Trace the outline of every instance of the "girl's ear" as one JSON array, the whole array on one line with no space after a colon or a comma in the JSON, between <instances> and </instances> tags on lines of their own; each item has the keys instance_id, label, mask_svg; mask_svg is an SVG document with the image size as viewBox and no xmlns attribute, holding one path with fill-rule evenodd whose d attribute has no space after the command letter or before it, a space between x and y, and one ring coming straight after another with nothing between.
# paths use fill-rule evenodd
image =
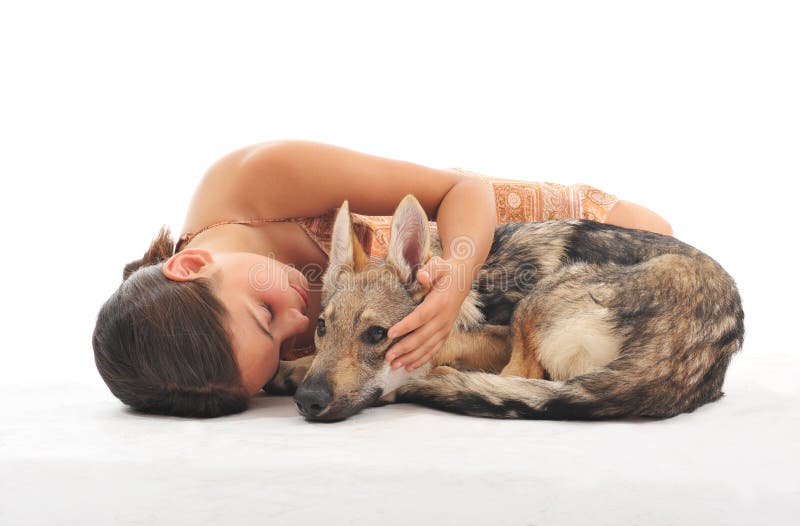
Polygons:
<instances>
[{"instance_id":1,"label":"girl's ear","mask_svg":"<svg viewBox=\"0 0 800 526\"><path fill-rule=\"evenodd\" d=\"M369 262L369 258L354 233L349 210L349 203L345 199L337 214L332 231L331 244L329 256L329 263L323 278L323 289L327 289L335 285L343 273L353 273L359 271L367 266Z\"/></svg>"},{"instance_id":2,"label":"girl's ear","mask_svg":"<svg viewBox=\"0 0 800 526\"><path fill-rule=\"evenodd\" d=\"M194 279L201 274L202 269L214 261L210 252L204 249L194 248L188 248L172 256L163 264L162 271L165 276L170 279L176 281L186 281Z\"/></svg>"},{"instance_id":3,"label":"girl's ear","mask_svg":"<svg viewBox=\"0 0 800 526\"><path fill-rule=\"evenodd\" d=\"M412 194L407 194L400 203L393 214L391 228L389 247L387 257L387 263L397 270L400 280L410 289L415 288L417 270L431 257L430 242L430 237L427 214L418 201Z\"/></svg>"}]
</instances>

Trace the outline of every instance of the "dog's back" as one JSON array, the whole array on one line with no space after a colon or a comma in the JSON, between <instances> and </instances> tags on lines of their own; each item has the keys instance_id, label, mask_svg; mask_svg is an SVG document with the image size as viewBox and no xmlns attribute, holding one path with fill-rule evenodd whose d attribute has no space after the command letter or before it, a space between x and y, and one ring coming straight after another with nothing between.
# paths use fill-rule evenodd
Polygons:
<instances>
[{"instance_id":1,"label":"dog's back","mask_svg":"<svg viewBox=\"0 0 800 526\"><path fill-rule=\"evenodd\" d=\"M585 263L597 265L608 264L630 266L663 254L680 254L689 256L706 257L696 249L672 237L584 220L571 220L534 223L507 223L497 227L489 254L473 285L483 306L482 311L488 324L509 324L511 316L519 301L525 296L542 280L551 276L566 265L577 263Z\"/></svg>"},{"instance_id":2,"label":"dog's back","mask_svg":"<svg viewBox=\"0 0 800 526\"><path fill-rule=\"evenodd\" d=\"M743 310L734 280L711 257L671 237L581 220L536 223L512 223L499 226L487 261L473 284L479 306L487 323L511 326L513 345L511 361L504 371L506 377L476 373L433 375L402 387L397 398L474 415L519 418L601 418L638 415L664 417L690 410L720 397L725 371L732 354L740 348L744 337Z\"/></svg>"}]
</instances>

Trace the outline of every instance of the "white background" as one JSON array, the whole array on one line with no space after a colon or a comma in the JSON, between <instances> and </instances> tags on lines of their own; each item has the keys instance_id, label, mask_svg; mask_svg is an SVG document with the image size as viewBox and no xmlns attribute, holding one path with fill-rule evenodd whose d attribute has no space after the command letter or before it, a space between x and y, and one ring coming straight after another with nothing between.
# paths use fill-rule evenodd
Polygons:
<instances>
[{"instance_id":1,"label":"white background","mask_svg":"<svg viewBox=\"0 0 800 526\"><path fill-rule=\"evenodd\" d=\"M702 249L723 264L739 283L746 312L747 343L732 365L726 390L755 384L762 392L798 398L797 206L800 170L800 23L796 2L755 1L587 2L404 2L5 2L0 5L0 173L2 184L3 339L0 378L4 385L48 390L65 379L105 390L94 365L90 340L98 308L120 283L124 264L141 256L162 223L179 235L192 191L209 165L230 150L267 139L309 139L436 167L459 166L495 176L564 183L584 182L653 209L672 223L676 236ZM12 396L0 403L23 409L27 396ZM789 458L799 452L796 432L786 443ZM116 411L117 401L105 391L100 399Z\"/></svg>"},{"instance_id":2,"label":"white background","mask_svg":"<svg viewBox=\"0 0 800 526\"><path fill-rule=\"evenodd\" d=\"M175 3L160 2L25 2L0 8L2 154L5 300L11 345L5 346L3 375L33 381L55 376L95 377L90 341L96 310L119 284L124 264L141 256L162 223L179 235L192 191L210 164L232 149L263 140L294 138L314 140L437 167L460 166L495 176L570 183L585 182L655 210L672 223L676 235L717 258L739 281L747 313L747 355L798 349L788 330L795 325L796 259L795 210L800 169L800 43L797 12L789 2L610 2L564 3L375 2Z\"/></svg>"}]
</instances>

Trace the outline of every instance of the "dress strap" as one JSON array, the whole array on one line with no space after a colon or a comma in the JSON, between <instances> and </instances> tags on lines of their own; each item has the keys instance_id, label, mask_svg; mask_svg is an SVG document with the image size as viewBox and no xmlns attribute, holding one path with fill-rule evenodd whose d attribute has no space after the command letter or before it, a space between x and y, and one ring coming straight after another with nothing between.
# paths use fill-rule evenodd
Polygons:
<instances>
[{"instance_id":1,"label":"dress strap","mask_svg":"<svg viewBox=\"0 0 800 526\"><path fill-rule=\"evenodd\" d=\"M290 221L294 222L304 220L308 217L303 217L301 218L272 218L264 219L242 220L222 220L206 226L194 233L185 233L181 235L175 245L173 254L175 254L181 250L185 244L192 240L195 237L205 231L218 226L229 224L246 224L248 225L271 222L285 222Z\"/></svg>"}]
</instances>

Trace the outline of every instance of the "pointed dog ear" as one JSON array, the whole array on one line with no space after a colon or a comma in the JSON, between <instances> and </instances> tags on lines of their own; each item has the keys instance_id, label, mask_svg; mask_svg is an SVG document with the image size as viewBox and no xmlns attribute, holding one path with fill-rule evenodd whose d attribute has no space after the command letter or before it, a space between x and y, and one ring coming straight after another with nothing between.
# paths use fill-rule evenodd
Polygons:
<instances>
[{"instance_id":1,"label":"pointed dog ear","mask_svg":"<svg viewBox=\"0 0 800 526\"><path fill-rule=\"evenodd\" d=\"M387 264L396 269L401 281L414 296L423 295L428 291L421 291L421 286L416 279L416 271L431 257L430 242L430 237L427 214L418 201L412 194L407 194L400 203L393 214L387 260Z\"/></svg>"},{"instance_id":2,"label":"pointed dog ear","mask_svg":"<svg viewBox=\"0 0 800 526\"><path fill-rule=\"evenodd\" d=\"M355 235L352 225L349 209L349 202L345 200L339 210L336 217L332 231L331 244L328 267L323 277L323 289L327 289L335 285L343 273L353 273L359 271L368 265L369 259L364 249Z\"/></svg>"}]
</instances>

